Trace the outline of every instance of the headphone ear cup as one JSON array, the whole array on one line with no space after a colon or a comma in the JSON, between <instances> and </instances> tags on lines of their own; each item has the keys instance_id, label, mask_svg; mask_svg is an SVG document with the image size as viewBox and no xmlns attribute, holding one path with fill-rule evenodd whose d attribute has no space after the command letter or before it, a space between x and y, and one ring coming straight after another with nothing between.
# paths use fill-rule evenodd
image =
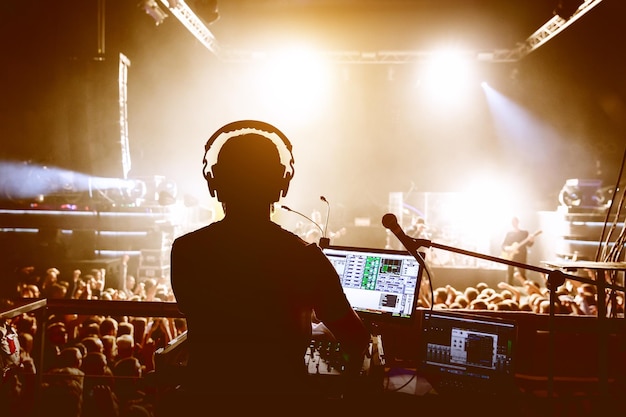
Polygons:
<instances>
[{"instance_id":1,"label":"headphone ear cup","mask_svg":"<svg viewBox=\"0 0 626 417\"><path fill-rule=\"evenodd\" d=\"M281 189L280 194L282 197L286 197L289 187L292 176L292 174L290 173L285 173L281 183Z\"/></svg>"},{"instance_id":2,"label":"headphone ear cup","mask_svg":"<svg viewBox=\"0 0 626 417\"><path fill-rule=\"evenodd\" d=\"M210 171L205 174L205 178L211 197L216 197L217 186L217 182L214 175L212 175ZM215 164L212 168L213 171L215 168Z\"/></svg>"}]
</instances>

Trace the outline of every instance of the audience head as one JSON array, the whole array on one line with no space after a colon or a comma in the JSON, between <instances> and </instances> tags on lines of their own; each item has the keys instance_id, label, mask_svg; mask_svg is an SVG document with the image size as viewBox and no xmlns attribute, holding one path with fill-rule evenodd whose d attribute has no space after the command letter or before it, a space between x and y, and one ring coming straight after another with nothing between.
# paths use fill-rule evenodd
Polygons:
<instances>
[{"instance_id":1,"label":"audience head","mask_svg":"<svg viewBox=\"0 0 626 417\"><path fill-rule=\"evenodd\" d=\"M461 307L459 308L467 308L469 304L470 301L468 299L465 295L456 295L454 303L455 303Z\"/></svg>"},{"instance_id":2,"label":"audience head","mask_svg":"<svg viewBox=\"0 0 626 417\"><path fill-rule=\"evenodd\" d=\"M134 331L133 325L129 322L119 322L118 327L117 336L119 336L127 334L132 336Z\"/></svg>"},{"instance_id":3,"label":"audience head","mask_svg":"<svg viewBox=\"0 0 626 417\"><path fill-rule=\"evenodd\" d=\"M88 336L81 339L81 343L85 346L87 353L97 352L98 353L104 353L104 345L102 341L99 337L95 336Z\"/></svg>"},{"instance_id":4,"label":"audience head","mask_svg":"<svg viewBox=\"0 0 626 417\"><path fill-rule=\"evenodd\" d=\"M107 375L108 363L106 357L104 353L91 351L93 352L88 352L82 361L82 365L81 370L87 375Z\"/></svg>"},{"instance_id":5,"label":"audience head","mask_svg":"<svg viewBox=\"0 0 626 417\"><path fill-rule=\"evenodd\" d=\"M467 287L464 293L469 302L470 302L476 299L480 293L478 289L470 286L471 287Z\"/></svg>"},{"instance_id":6,"label":"audience head","mask_svg":"<svg viewBox=\"0 0 626 417\"><path fill-rule=\"evenodd\" d=\"M117 354L118 359L133 356L135 352L135 344L134 340L132 336L128 334L120 335L116 340Z\"/></svg>"},{"instance_id":7,"label":"audience head","mask_svg":"<svg viewBox=\"0 0 626 417\"><path fill-rule=\"evenodd\" d=\"M142 376L142 367L141 363L138 358L132 357L127 357L122 359L121 359L114 365L113 370L113 374L117 377L129 377L138 378Z\"/></svg>"},{"instance_id":8,"label":"audience head","mask_svg":"<svg viewBox=\"0 0 626 417\"><path fill-rule=\"evenodd\" d=\"M68 341L68 333L65 324L62 322L54 322L49 324L46 330L47 336L47 342L57 346L61 346L65 345Z\"/></svg>"},{"instance_id":9,"label":"audience head","mask_svg":"<svg viewBox=\"0 0 626 417\"><path fill-rule=\"evenodd\" d=\"M101 336L108 335L117 336L118 326L119 326L118 321L111 317L106 317L99 323L99 335Z\"/></svg>"},{"instance_id":10,"label":"audience head","mask_svg":"<svg viewBox=\"0 0 626 417\"><path fill-rule=\"evenodd\" d=\"M75 346L70 346L62 349L57 358L57 368L75 368L80 369L82 365L82 358L83 356L80 349Z\"/></svg>"},{"instance_id":11,"label":"audience head","mask_svg":"<svg viewBox=\"0 0 626 417\"><path fill-rule=\"evenodd\" d=\"M488 305L486 301L482 299L476 299L470 303L470 309L475 310L489 310Z\"/></svg>"},{"instance_id":12,"label":"audience head","mask_svg":"<svg viewBox=\"0 0 626 417\"><path fill-rule=\"evenodd\" d=\"M116 336L112 335L105 335L100 338L103 344L103 352L107 358L107 361L111 363L115 360L118 354Z\"/></svg>"},{"instance_id":13,"label":"audience head","mask_svg":"<svg viewBox=\"0 0 626 417\"><path fill-rule=\"evenodd\" d=\"M440 304L444 303L445 305L447 298L447 292L446 288L442 287L439 287L434 290L434 297L433 303L436 304Z\"/></svg>"}]
</instances>

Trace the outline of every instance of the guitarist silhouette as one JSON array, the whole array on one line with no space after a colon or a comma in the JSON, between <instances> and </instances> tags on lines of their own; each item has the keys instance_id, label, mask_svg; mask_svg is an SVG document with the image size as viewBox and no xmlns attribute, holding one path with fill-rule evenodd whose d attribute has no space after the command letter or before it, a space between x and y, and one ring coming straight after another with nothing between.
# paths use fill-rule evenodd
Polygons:
<instances>
[{"instance_id":1,"label":"guitarist silhouette","mask_svg":"<svg viewBox=\"0 0 626 417\"><path fill-rule=\"evenodd\" d=\"M542 231L537 231L531 235L527 230L520 228L520 222L518 217L513 217L511 222L512 226L512 229L506 233L505 237L502 244L502 248L503 252L502 257L520 263L527 263L528 248L534 244L534 238ZM507 282L511 285L515 285L514 278L515 271L518 271L522 279L526 281L525 269L517 268L518 267L508 266L507 271Z\"/></svg>"}]
</instances>

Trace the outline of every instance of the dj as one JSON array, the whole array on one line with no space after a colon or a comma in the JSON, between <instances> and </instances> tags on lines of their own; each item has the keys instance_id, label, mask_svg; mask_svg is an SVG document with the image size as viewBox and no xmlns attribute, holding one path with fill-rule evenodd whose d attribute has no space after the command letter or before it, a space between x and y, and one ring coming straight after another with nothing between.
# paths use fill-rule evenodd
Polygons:
<instances>
[{"instance_id":1,"label":"dj","mask_svg":"<svg viewBox=\"0 0 626 417\"><path fill-rule=\"evenodd\" d=\"M171 254L171 282L179 308L187 317L189 354L186 393L191 394L190 402L204 410L216 402L231 407L249 407L258 412L260 406L284 409L290 404L302 406L303 396L310 396L304 356L311 339L313 315L323 322L341 344L355 373L360 369L370 336L362 322L350 306L342 290L337 273L316 244L310 244L271 221L270 216L273 204L286 195L294 172L291 144L284 134L270 124L249 120L230 123L215 132L206 144L203 171L211 195L223 204L225 218L180 237L173 244Z\"/></svg>"}]
</instances>

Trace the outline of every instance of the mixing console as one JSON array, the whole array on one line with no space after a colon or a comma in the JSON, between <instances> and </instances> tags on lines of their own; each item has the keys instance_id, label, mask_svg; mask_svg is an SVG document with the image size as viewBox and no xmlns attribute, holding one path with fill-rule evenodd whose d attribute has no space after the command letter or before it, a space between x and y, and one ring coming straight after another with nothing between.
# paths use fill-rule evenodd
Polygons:
<instances>
[{"instance_id":1,"label":"mixing console","mask_svg":"<svg viewBox=\"0 0 626 417\"><path fill-rule=\"evenodd\" d=\"M310 375L342 375L346 370L346 362L342 353L340 343L333 340L324 340L312 339L304 358ZM370 372L370 368L384 365L384 357L381 336L372 336L369 345L361 370L361 376L367 376Z\"/></svg>"}]
</instances>

